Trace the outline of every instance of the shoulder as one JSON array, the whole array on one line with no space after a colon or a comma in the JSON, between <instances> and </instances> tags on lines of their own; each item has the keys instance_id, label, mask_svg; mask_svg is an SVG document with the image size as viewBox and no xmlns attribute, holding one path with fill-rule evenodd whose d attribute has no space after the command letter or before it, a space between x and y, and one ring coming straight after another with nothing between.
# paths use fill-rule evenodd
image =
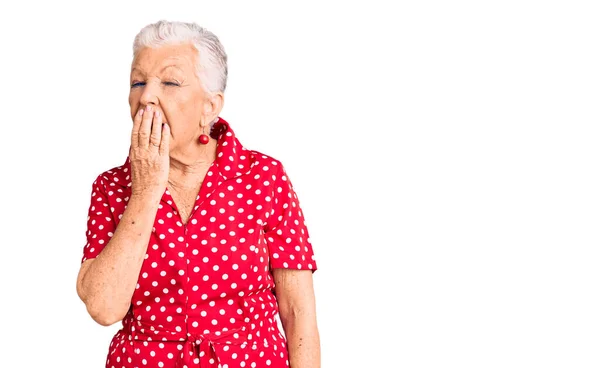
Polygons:
<instances>
[{"instance_id":1,"label":"shoulder","mask_svg":"<svg viewBox=\"0 0 600 368\"><path fill-rule=\"evenodd\" d=\"M275 174L278 173L283 173L285 170L281 161L276 158L272 156L256 150L246 150L249 152L253 167L264 172L267 172Z\"/></svg>"},{"instance_id":2,"label":"shoulder","mask_svg":"<svg viewBox=\"0 0 600 368\"><path fill-rule=\"evenodd\" d=\"M94 185L101 187L105 189L112 187L129 187L131 182L129 159L122 165L114 167L110 169L104 171L97 176L94 182Z\"/></svg>"}]
</instances>

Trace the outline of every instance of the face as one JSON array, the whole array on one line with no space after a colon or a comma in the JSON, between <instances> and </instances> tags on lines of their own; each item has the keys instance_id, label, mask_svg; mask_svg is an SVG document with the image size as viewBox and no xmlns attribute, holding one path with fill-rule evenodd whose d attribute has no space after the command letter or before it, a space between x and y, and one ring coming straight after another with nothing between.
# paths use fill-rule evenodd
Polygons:
<instances>
[{"instance_id":1,"label":"face","mask_svg":"<svg viewBox=\"0 0 600 368\"><path fill-rule=\"evenodd\" d=\"M197 145L197 140L200 135L204 126L207 135L210 122L216 118L220 112L222 103L222 94L212 95L204 91L197 74L197 51L190 43L179 45L167 45L156 48L144 48L139 51L132 62L129 101L132 119L139 109L151 105L162 113L164 122L170 126L171 134L170 149L172 153L183 152L191 146Z\"/></svg>"}]
</instances>

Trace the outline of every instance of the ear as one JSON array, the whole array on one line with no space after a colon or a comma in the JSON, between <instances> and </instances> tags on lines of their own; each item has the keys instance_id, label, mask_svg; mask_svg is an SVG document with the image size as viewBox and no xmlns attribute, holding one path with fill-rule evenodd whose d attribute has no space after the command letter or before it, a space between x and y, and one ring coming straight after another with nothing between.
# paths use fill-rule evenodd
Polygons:
<instances>
[{"instance_id":1,"label":"ear","mask_svg":"<svg viewBox=\"0 0 600 368\"><path fill-rule=\"evenodd\" d=\"M222 110L224 102L224 94L221 92L217 92L212 94L206 98L204 104L203 125L205 124L207 125L211 123L214 119L218 117Z\"/></svg>"}]
</instances>

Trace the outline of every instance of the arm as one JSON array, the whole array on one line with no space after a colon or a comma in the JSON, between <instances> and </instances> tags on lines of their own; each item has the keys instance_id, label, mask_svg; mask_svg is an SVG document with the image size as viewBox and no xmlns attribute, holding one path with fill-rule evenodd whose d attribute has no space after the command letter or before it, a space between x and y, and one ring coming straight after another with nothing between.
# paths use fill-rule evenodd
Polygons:
<instances>
[{"instance_id":1,"label":"arm","mask_svg":"<svg viewBox=\"0 0 600 368\"><path fill-rule=\"evenodd\" d=\"M273 270L275 289L282 324L288 343L289 359L291 368L320 368L320 340L317 325L315 299L313 286L312 271L308 270L297 270L278 268Z\"/></svg>"},{"instance_id":2,"label":"arm","mask_svg":"<svg viewBox=\"0 0 600 368\"><path fill-rule=\"evenodd\" d=\"M128 311L147 249L159 203L168 181L169 165L169 143L170 129L166 123L163 127L161 112L153 111L152 106L148 105L145 112L141 109L134 117L129 158L131 163L132 193L126 209L112 237L95 259L86 260L81 267L77 279L77 292L93 319L101 325L111 325L122 319ZM99 187L99 192L103 189Z\"/></svg>"},{"instance_id":3,"label":"arm","mask_svg":"<svg viewBox=\"0 0 600 368\"><path fill-rule=\"evenodd\" d=\"M158 201L132 196L113 237L102 251L96 258L87 260L82 264L77 279L77 293L86 306L88 312L95 321L102 325L106 326L116 323L124 317L129 309L132 295L135 289L148 244L158 206Z\"/></svg>"}]
</instances>

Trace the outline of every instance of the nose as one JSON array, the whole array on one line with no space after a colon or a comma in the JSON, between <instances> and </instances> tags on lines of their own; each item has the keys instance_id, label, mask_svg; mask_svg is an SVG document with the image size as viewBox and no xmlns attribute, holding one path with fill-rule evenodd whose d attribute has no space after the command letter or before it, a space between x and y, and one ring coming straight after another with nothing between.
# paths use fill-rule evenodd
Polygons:
<instances>
[{"instance_id":1,"label":"nose","mask_svg":"<svg viewBox=\"0 0 600 368\"><path fill-rule=\"evenodd\" d=\"M153 83L148 82L143 88L142 94L140 97L140 104L143 106L153 105L157 105L158 103L158 87Z\"/></svg>"}]
</instances>

